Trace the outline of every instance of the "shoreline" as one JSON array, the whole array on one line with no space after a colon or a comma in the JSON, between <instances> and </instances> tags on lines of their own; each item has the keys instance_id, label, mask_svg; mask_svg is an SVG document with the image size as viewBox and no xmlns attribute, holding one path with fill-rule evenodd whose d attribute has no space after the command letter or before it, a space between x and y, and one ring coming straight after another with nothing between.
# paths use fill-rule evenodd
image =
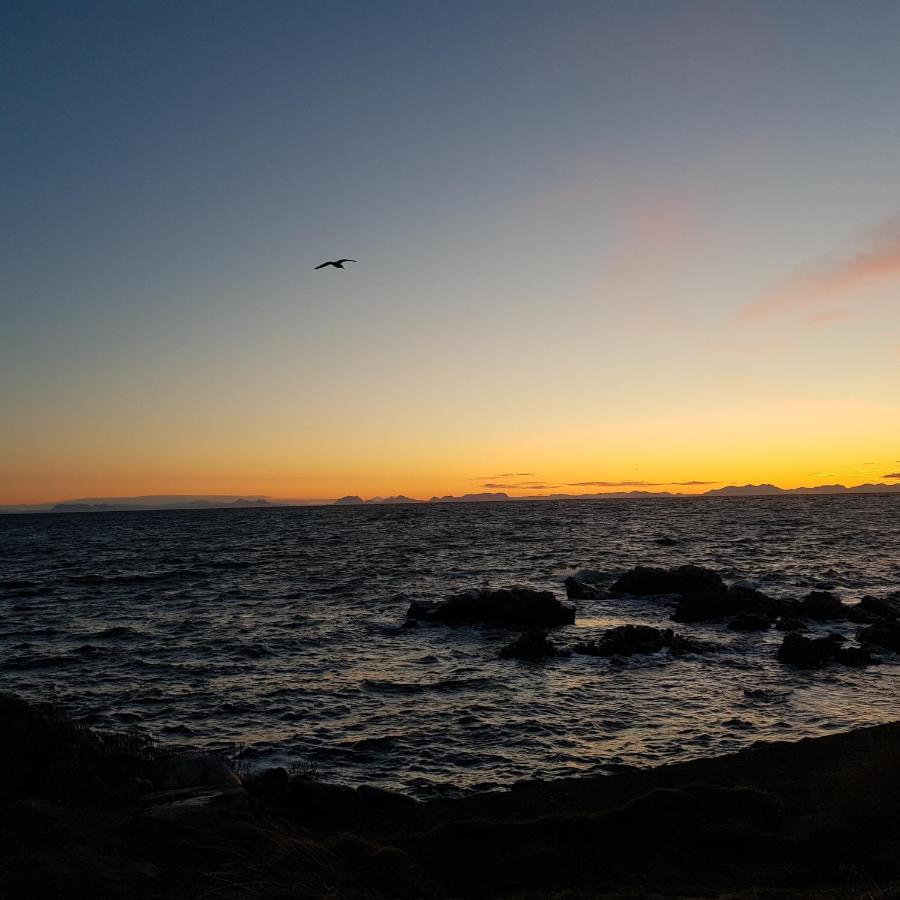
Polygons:
<instances>
[{"instance_id":1,"label":"shoreline","mask_svg":"<svg viewBox=\"0 0 900 900\"><path fill-rule=\"evenodd\" d=\"M137 734L113 736L78 725L59 710L0 694L1 758L8 776L0 797L0 896L14 900L27 897L243 897L348 898L555 897L578 900L594 897L886 897L900 894L900 721L792 742L759 743L732 754L603 775L517 783L509 790L421 802L380 788L317 781L315 771L271 769L241 778L210 755L167 747Z\"/></svg>"}]
</instances>

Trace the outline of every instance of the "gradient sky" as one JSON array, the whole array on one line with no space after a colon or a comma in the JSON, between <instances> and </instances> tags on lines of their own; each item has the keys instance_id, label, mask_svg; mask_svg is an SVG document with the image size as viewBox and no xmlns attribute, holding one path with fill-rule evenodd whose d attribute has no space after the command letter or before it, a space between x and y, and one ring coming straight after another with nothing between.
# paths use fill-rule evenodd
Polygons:
<instances>
[{"instance_id":1,"label":"gradient sky","mask_svg":"<svg viewBox=\"0 0 900 900\"><path fill-rule=\"evenodd\" d=\"M258 493L284 497L463 493L490 484L520 484L511 494L582 482L773 482L786 485L880 481L900 465L900 2L528 2L71 2L4 2L0 15L2 241L0 255L0 503L153 493ZM345 271L312 267L340 255L360 260Z\"/></svg>"}]
</instances>

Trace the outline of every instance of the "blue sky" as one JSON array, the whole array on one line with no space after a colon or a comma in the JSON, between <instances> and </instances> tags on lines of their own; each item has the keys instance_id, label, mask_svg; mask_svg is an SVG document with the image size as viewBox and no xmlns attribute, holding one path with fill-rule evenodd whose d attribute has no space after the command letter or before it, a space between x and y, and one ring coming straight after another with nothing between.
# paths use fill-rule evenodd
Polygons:
<instances>
[{"instance_id":1,"label":"blue sky","mask_svg":"<svg viewBox=\"0 0 900 900\"><path fill-rule=\"evenodd\" d=\"M878 468L899 456L897 395L900 360L900 217L900 5L893 3L511 3L27 3L6 3L0 13L3 85L2 196L6 233L0 249L0 411L7 430L0 500L118 493L255 491L295 496L458 491L477 471L535 470L548 480L779 480L855 480L864 461ZM853 416L856 435L812 434L826 416L837 423ZM360 260L351 272L312 269L336 255ZM773 312L740 318L774 296ZM725 436L697 448L696 430Z\"/></svg>"}]
</instances>

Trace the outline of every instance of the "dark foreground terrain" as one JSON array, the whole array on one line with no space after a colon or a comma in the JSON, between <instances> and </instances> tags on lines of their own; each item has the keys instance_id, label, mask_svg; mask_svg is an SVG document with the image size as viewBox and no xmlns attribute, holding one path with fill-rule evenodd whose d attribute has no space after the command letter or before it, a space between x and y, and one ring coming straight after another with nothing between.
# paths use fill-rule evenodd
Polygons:
<instances>
[{"instance_id":1,"label":"dark foreground terrain","mask_svg":"<svg viewBox=\"0 0 900 900\"><path fill-rule=\"evenodd\" d=\"M424 803L374 788L354 788L317 782L310 772L276 769L241 778L212 756L162 746L138 735L112 735L83 728L52 707L36 707L0 694L3 778L0 799L0 895L4 898L99 897L339 898L554 897L569 900L593 897L900 897L900 723L792 743L760 744L735 755L592 778L523 783L511 791Z\"/></svg>"}]
</instances>

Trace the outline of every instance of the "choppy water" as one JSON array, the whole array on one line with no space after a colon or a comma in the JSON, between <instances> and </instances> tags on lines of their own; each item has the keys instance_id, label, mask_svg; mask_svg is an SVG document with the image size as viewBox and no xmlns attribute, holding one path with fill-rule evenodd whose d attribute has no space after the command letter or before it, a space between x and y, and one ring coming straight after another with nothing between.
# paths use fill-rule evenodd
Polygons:
<instances>
[{"instance_id":1,"label":"choppy water","mask_svg":"<svg viewBox=\"0 0 900 900\"><path fill-rule=\"evenodd\" d=\"M721 625L679 626L679 630L725 645L719 654L672 659L664 654L625 661L575 656L539 664L497 659L498 649L515 635L506 629L430 626L401 630L407 604L397 593L435 599L472 586L519 583L563 592L562 578L587 566L615 575L639 563L709 565L728 579L752 578L774 596L800 596L825 583L848 601L900 588L900 496L847 496L448 505L0 516L0 581L32 583L0 587L0 689L63 702L97 725L142 726L170 740L217 745L242 741L258 763L313 759L327 778L397 787L424 796L464 788L501 786L522 778L598 771L614 763L644 765L730 751L760 739L793 738L900 718L898 659L889 654L868 670L791 671L774 658L782 633L734 634ZM566 645L627 621L666 625L671 605L653 598L579 601L577 624L557 630L555 641ZM673 548L654 543L662 535L679 540Z\"/></svg>"}]
</instances>

